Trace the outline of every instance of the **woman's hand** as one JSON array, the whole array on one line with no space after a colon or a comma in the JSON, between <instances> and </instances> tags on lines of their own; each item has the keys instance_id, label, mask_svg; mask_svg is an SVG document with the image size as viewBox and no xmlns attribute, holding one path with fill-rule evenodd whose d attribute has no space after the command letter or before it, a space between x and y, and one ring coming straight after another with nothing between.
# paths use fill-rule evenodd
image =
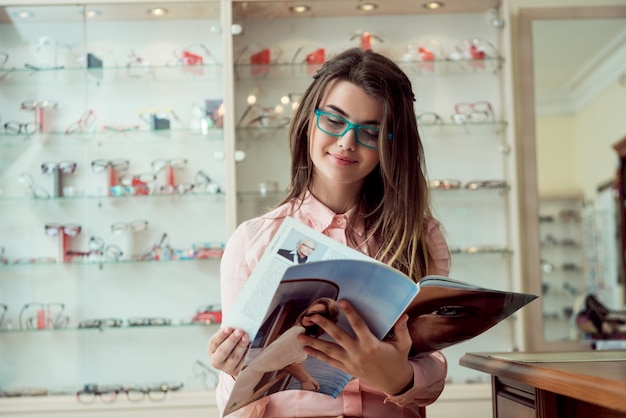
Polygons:
<instances>
[{"instance_id":1,"label":"woman's hand","mask_svg":"<svg viewBox=\"0 0 626 418\"><path fill-rule=\"evenodd\" d=\"M311 380L305 381L301 381L301 390L305 390L317 392L319 391L320 387L317 381L313 379Z\"/></svg>"},{"instance_id":2,"label":"woman's hand","mask_svg":"<svg viewBox=\"0 0 626 418\"><path fill-rule=\"evenodd\" d=\"M309 355L323 361L388 394L396 394L404 392L411 387L413 380L413 368L408 360L408 356L411 345L411 339L407 325L408 316L404 313L394 326L394 334L393 338L382 341L373 335L359 314L349 302L342 299L339 303L355 334L354 338L331 321L318 315L313 316L311 320L322 328L335 342L330 342L304 335L298 337L299 341L305 344L304 351Z\"/></svg>"},{"instance_id":3,"label":"woman's hand","mask_svg":"<svg viewBox=\"0 0 626 418\"><path fill-rule=\"evenodd\" d=\"M244 360L249 346L249 337L240 329L233 330L230 326L222 328L209 339L207 350L211 360L211 367L217 369L236 377L241 369Z\"/></svg>"}]
</instances>

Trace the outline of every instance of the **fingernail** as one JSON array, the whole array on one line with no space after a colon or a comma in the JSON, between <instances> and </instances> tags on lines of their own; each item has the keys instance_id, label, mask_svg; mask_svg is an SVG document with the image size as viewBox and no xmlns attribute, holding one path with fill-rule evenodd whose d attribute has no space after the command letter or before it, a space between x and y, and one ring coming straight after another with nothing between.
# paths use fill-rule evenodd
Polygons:
<instances>
[{"instance_id":1,"label":"fingernail","mask_svg":"<svg viewBox=\"0 0 626 418\"><path fill-rule=\"evenodd\" d=\"M241 330L238 329L234 331L233 335L238 338L242 336L242 334Z\"/></svg>"}]
</instances>

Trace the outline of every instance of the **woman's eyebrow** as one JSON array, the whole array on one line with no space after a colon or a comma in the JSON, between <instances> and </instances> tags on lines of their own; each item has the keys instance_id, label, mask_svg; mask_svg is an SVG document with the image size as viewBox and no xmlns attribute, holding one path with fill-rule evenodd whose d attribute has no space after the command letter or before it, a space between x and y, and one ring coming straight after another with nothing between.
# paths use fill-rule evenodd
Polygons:
<instances>
[{"instance_id":1,"label":"woman's eyebrow","mask_svg":"<svg viewBox=\"0 0 626 418\"><path fill-rule=\"evenodd\" d=\"M349 115L344 111L340 108L334 105L330 104L324 106L337 112L342 116L347 119L349 119ZM364 121L359 124L363 125L380 125L380 121L376 120L370 120L368 121Z\"/></svg>"},{"instance_id":2,"label":"woman's eyebrow","mask_svg":"<svg viewBox=\"0 0 626 418\"><path fill-rule=\"evenodd\" d=\"M325 106L337 112L344 117L348 117L347 113L340 108L334 105L330 104Z\"/></svg>"}]
</instances>

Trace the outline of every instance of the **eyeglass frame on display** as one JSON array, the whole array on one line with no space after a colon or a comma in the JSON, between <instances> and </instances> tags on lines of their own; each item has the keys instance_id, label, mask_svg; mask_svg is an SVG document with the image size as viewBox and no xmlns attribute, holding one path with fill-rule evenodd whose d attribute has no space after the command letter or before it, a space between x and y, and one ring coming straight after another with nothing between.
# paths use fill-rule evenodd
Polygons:
<instances>
[{"instance_id":1,"label":"eyeglass frame on display","mask_svg":"<svg viewBox=\"0 0 626 418\"><path fill-rule=\"evenodd\" d=\"M494 179L490 180L477 180L469 181L464 187L469 190L486 189L503 189L508 187L508 183L502 179Z\"/></svg>"},{"instance_id":2,"label":"eyeglass frame on display","mask_svg":"<svg viewBox=\"0 0 626 418\"><path fill-rule=\"evenodd\" d=\"M215 388L219 380L219 373L214 369L198 359L192 364L192 370L193 374L197 377L202 378L203 387L207 390L211 390ZM214 384L210 386L207 382L208 380L207 378L210 374L213 378Z\"/></svg>"},{"instance_id":3,"label":"eyeglass frame on display","mask_svg":"<svg viewBox=\"0 0 626 418\"><path fill-rule=\"evenodd\" d=\"M162 233L157 239L153 245L149 249L149 250L141 254L132 255L131 259L139 261L154 260L160 260L163 254L167 260L172 252L172 248L169 244L169 237L167 233Z\"/></svg>"},{"instance_id":4,"label":"eyeglass frame on display","mask_svg":"<svg viewBox=\"0 0 626 418\"><path fill-rule=\"evenodd\" d=\"M0 304L0 329L2 329L4 324L4 321L8 312L8 305L1 303Z\"/></svg>"},{"instance_id":5,"label":"eyeglass frame on display","mask_svg":"<svg viewBox=\"0 0 626 418\"><path fill-rule=\"evenodd\" d=\"M192 192L196 185L192 183L180 183L178 184L167 184L159 186L159 194L166 194L170 195L177 194L187 194Z\"/></svg>"},{"instance_id":6,"label":"eyeglass frame on display","mask_svg":"<svg viewBox=\"0 0 626 418\"><path fill-rule=\"evenodd\" d=\"M118 221L111 224L110 228L111 232L115 234L119 234L126 231L137 232L144 231L148 229L149 222L146 220L137 220L129 222Z\"/></svg>"},{"instance_id":7,"label":"eyeglass frame on display","mask_svg":"<svg viewBox=\"0 0 626 418\"><path fill-rule=\"evenodd\" d=\"M187 166L188 162L187 158L180 157L169 159L161 159L153 160L150 165L154 172L157 173L163 170L168 167L170 167L175 170L182 170Z\"/></svg>"},{"instance_id":8,"label":"eyeglass frame on display","mask_svg":"<svg viewBox=\"0 0 626 418\"><path fill-rule=\"evenodd\" d=\"M417 115L417 121L421 123L419 124L422 126L430 126L444 123L443 118L438 114L434 112L430 111L428 112L424 112ZM432 118L432 122L431 120L427 120L428 117Z\"/></svg>"},{"instance_id":9,"label":"eyeglass frame on display","mask_svg":"<svg viewBox=\"0 0 626 418\"><path fill-rule=\"evenodd\" d=\"M113 168L116 172L119 171L126 171L129 167L130 163L129 159L119 158L109 160L103 159L96 159L91 162L91 166L92 172L97 173L104 172L109 167Z\"/></svg>"},{"instance_id":10,"label":"eyeglass frame on display","mask_svg":"<svg viewBox=\"0 0 626 418\"><path fill-rule=\"evenodd\" d=\"M58 102L53 100L45 99L40 101L34 100L28 100L21 102L20 107L23 110L30 110L43 109L58 108Z\"/></svg>"},{"instance_id":11,"label":"eyeglass frame on display","mask_svg":"<svg viewBox=\"0 0 626 418\"><path fill-rule=\"evenodd\" d=\"M203 170L199 170L194 176L194 192L201 187L204 187L205 191L211 194L217 194L221 192L220 186Z\"/></svg>"},{"instance_id":12,"label":"eyeglass frame on display","mask_svg":"<svg viewBox=\"0 0 626 418\"><path fill-rule=\"evenodd\" d=\"M113 328L119 328L123 326L124 320L120 318L95 318L91 319L81 320L78 324L78 328L92 329Z\"/></svg>"},{"instance_id":13,"label":"eyeglass frame on display","mask_svg":"<svg viewBox=\"0 0 626 418\"><path fill-rule=\"evenodd\" d=\"M41 124L34 122L27 122L23 123L18 121L8 121L3 124L3 130L5 135L13 136L17 136L21 134L26 137L33 135L39 131L41 127ZM24 128L24 132L22 132L22 128Z\"/></svg>"},{"instance_id":14,"label":"eyeglass frame on display","mask_svg":"<svg viewBox=\"0 0 626 418\"><path fill-rule=\"evenodd\" d=\"M495 118L491 103L483 100L484 101L470 102L464 102L456 103L454 107L455 112L451 116L452 121L456 124L477 123L484 123Z\"/></svg>"},{"instance_id":15,"label":"eyeglass frame on display","mask_svg":"<svg viewBox=\"0 0 626 418\"><path fill-rule=\"evenodd\" d=\"M461 180L455 179L433 179L428 182L429 188L436 189L442 189L446 190L455 189L461 189L462 184Z\"/></svg>"},{"instance_id":16,"label":"eyeglass frame on display","mask_svg":"<svg viewBox=\"0 0 626 418\"><path fill-rule=\"evenodd\" d=\"M77 168L78 164L74 161L65 160L60 162L48 161L44 161L41 165L41 170L43 174L52 174L58 171L58 172L68 174L74 174Z\"/></svg>"},{"instance_id":17,"label":"eyeglass frame on display","mask_svg":"<svg viewBox=\"0 0 626 418\"><path fill-rule=\"evenodd\" d=\"M93 128L95 124L97 117L93 109L87 109L79 119L68 126L65 131L65 135L70 135L80 131L81 132L86 131Z\"/></svg>"},{"instance_id":18,"label":"eyeglass frame on display","mask_svg":"<svg viewBox=\"0 0 626 418\"><path fill-rule=\"evenodd\" d=\"M127 319L127 323L129 327L135 327L156 326L169 326L173 323L170 318L160 317L132 317Z\"/></svg>"},{"instance_id":19,"label":"eyeglass frame on display","mask_svg":"<svg viewBox=\"0 0 626 418\"><path fill-rule=\"evenodd\" d=\"M57 263L57 259L53 257L42 256L38 257L20 257L13 260L12 263L14 265L37 264L53 264Z\"/></svg>"},{"instance_id":20,"label":"eyeglass frame on display","mask_svg":"<svg viewBox=\"0 0 626 418\"><path fill-rule=\"evenodd\" d=\"M47 223L44 227L45 232L47 236L57 236L62 231L64 235L72 237L78 236L82 231L82 226L78 224L70 223L72 224Z\"/></svg>"},{"instance_id":21,"label":"eyeglass frame on display","mask_svg":"<svg viewBox=\"0 0 626 418\"><path fill-rule=\"evenodd\" d=\"M35 302L24 303L19 314L19 325L21 330L34 329L58 329L66 327L69 322L69 316L63 314L65 308L65 304L61 302L51 302L47 303ZM30 316L26 318L27 322L24 321L24 313L33 306L40 308L34 316ZM59 312L52 316L50 306L59 306L60 308ZM32 319L36 319L37 323L37 327L30 326L27 324L32 324ZM40 321L45 321L45 326L41 327Z\"/></svg>"},{"instance_id":22,"label":"eyeglass frame on display","mask_svg":"<svg viewBox=\"0 0 626 418\"><path fill-rule=\"evenodd\" d=\"M27 172L22 172L18 178L18 182L26 186L32 194L34 199L46 199L51 197L49 193L44 187L35 184L34 180L31 174Z\"/></svg>"}]
</instances>

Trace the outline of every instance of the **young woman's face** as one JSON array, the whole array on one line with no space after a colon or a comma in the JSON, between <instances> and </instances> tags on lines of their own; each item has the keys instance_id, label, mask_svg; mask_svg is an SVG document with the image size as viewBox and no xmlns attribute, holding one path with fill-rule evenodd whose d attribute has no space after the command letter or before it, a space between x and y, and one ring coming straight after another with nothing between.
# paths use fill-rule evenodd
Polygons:
<instances>
[{"instance_id":1,"label":"young woman's face","mask_svg":"<svg viewBox=\"0 0 626 418\"><path fill-rule=\"evenodd\" d=\"M315 115L313 115L309 150L314 167L314 188L323 187L326 191L339 190L345 191L345 186L352 188L356 191L360 190L365 178L379 164L379 151L362 145L357 142L355 130L351 129L340 137L329 135L318 128ZM383 111L382 106L377 100L367 95L363 89L347 81L340 80L331 84L319 106L320 110L338 116L354 124L380 126Z\"/></svg>"}]
</instances>

